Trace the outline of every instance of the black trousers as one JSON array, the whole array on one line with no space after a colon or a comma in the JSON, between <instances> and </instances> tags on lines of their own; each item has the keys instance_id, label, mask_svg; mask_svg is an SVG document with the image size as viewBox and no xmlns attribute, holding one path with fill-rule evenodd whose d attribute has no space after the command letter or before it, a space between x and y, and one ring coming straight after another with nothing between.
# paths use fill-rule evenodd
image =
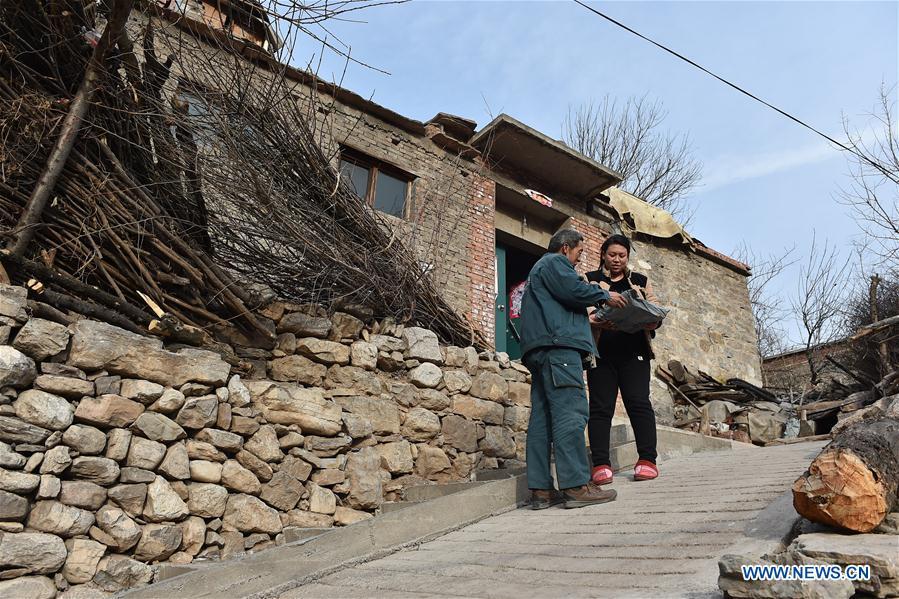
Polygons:
<instances>
[{"instance_id":1,"label":"black trousers","mask_svg":"<svg viewBox=\"0 0 899 599\"><path fill-rule=\"evenodd\" d=\"M618 361L598 358L596 368L588 370L589 400L589 411L588 432L593 466L610 465L610 432L619 388L624 405L633 429L639 458L655 463L657 456L657 440L655 415L649 399L650 361L646 358L635 357Z\"/></svg>"}]
</instances>

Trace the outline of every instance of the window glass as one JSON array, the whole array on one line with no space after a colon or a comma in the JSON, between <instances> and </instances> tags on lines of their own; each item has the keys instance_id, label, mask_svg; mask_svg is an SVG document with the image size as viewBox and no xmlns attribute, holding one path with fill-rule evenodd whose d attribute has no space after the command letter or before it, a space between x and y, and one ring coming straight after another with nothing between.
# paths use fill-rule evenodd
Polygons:
<instances>
[{"instance_id":1,"label":"window glass","mask_svg":"<svg viewBox=\"0 0 899 599\"><path fill-rule=\"evenodd\" d=\"M370 169L347 161L341 160L340 166L343 176L349 180L353 189L360 198L365 198L367 192L370 173Z\"/></svg>"},{"instance_id":2,"label":"window glass","mask_svg":"<svg viewBox=\"0 0 899 599\"><path fill-rule=\"evenodd\" d=\"M404 207L406 195L406 182L397 178L391 176L383 172L379 172L377 176L374 203L374 208L391 215L401 218L404 216Z\"/></svg>"}]
</instances>

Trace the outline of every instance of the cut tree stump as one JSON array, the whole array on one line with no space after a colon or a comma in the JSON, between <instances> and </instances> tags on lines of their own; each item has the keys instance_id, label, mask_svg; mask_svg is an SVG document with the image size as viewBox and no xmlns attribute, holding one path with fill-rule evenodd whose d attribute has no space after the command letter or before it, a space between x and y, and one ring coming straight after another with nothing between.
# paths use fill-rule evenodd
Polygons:
<instances>
[{"instance_id":1,"label":"cut tree stump","mask_svg":"<svg viewBox=\"0 0 899 599\"><path fill-rule=\"evenodd\" d=\"M816 457L807 470L792 486L794 507L799 514L812 521L851 531L866 533L877 527L896 504L899 481L899 420L885 418L877 421L861 423L842 432Z\"/></svg>"}]
</instances>

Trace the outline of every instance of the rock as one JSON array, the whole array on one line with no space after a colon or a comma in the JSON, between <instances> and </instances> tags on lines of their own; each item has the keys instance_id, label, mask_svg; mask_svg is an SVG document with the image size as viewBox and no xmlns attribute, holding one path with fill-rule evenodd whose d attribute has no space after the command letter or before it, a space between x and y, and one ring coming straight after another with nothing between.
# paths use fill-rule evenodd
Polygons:
<instances>
[{"instance_id":1,"label":"rock","mask_svg":"<svg viewBox=\"0 0 899 599\"><path fill-rule=\"evenodd\" d=\"M134 553L134 558L141 561L159 561L167 558L180 548L182 540L182 530L179 525L171 524L148 524L143 527L141 536Z\"/></svg>"},{"instance_id":2,"label":"rock","mask_svg":"<svg viewBox=\"0 0 899 599\"><path fill-rule=\"evenodd\" d=\"M392 352L390 353L382 351L378 354L377 368L385 372L395 372L403 369L405 365L402 352Z\"/></svg>"},{"instance_id":3,"label":"rock","mask_svg":"<svg viewBox=\"0 0 899 599\"><path fill-rule=\"evenodd\" d=\"M485 399L491 401L505 403L509 402L508 393L508 382L499 375L488 372L482 372L473 379L471 384L470 395L481 399Z\"/></svg>"},{"instance_id":4,"label":"rock","mask_svg":"<svg viewBox=\"0 0 899 599\"><path fill-rule=\"evenodd\" d=\"M412 471L414 466L410 443L405 440L395 442L380 444L375 447L380 457L381 466L392 474L408 473Z\"/></svg>"},{"instance_id":5,"label":"rock","mask_svg":"<svg viewBox=\"0 0 899 599\"><path fill-rule=\"evenodd\" d=\"M300 447L304 445L305 441L305 437L298 433L292 431L279 438L278 443L281 450L286 451L294 447Z\"/></svg>"},{"instance_id":6,"label":"rock","mask_svg":"<svg viewBox=\"0 0 899 599\"><path fill-rule=\"evenodd\" d=\"M143 513L147 520L151 522L178 521L187 516L189 512L186 504L172 488L168 482L160 476L157 476L147 489L147 496L144 507Z\"/></svg>"},{"instance_id":7,"label":"rock","mask_svg":"<svg viewBox=\"0 0 899 599\"><path fill-rule=\"evenodd\" d=\"M103 428L126 428L132 424L144 410L144 406L139 403L126 399L117 395L103 395L97 398L86 397L82 399L75 411L75 420Z\"/></svg>"},{"instance_id":8,"label":"rock","mask_svg":"<svg viewBox=\"0 0 899 599\"><path fill-rule=\"evenodd\" d=\"M0 416L0 440L9 443L32 443L36 444L43 443L46 438L50 435L50 431L46 429L24 422L16 417L4 416Z\"/></svg>"},{"instance_id":9,"label":"rock","mask_svg":"<svg viewBox=\"0 0 899 599\"><path fill-rule=\"evenodd\" d=\"M23 420L33 425L52 430L64 430L73 422L74 409L67 399L36 389L30 389L21 392L14 404L16 415Z\"/></svg>"},{"instance_id":10,"label":"rock","mask_svg":"<svg viewBox=\"0 0 899 599\"><path fill-rule=\"evenodd\" d=\"M117 375L112 376L100 376L93 379L95 387L95 392L97 396L108 395L119 395L121 384L121 377Z\"/></svg>"},{"instance_id":11,"label":"rock","mask_svg":"<svg viewBox=\"0 0 899 599\"><path fill-rule=\"evenodd\" d=\"M201 482L218 484L221 480L223 467L221 463L198 460L190 462L189 466L190 472L190 478L195 481Z\"/></svg>"},{"instance_id":12,"label":"rock","mask_svg":"<svg viewBox=\"0 0 899 599\"><path fill-rule=\"evenodd\" d=\"M271 376L274 380L297 383L309 386L321 386L327 371L326 366L300 355L290 355L271 361Z\"/></svg>"},{"instance_id":13,"label":"rock","mask_svg":"<svg viewBox=\"0 0 899 599\"><path fill-rule=\"evenodd\" d=\"M54 581L49 578L41 576L25 576L10 580L0 581L0 597L7 597L17 599L54 599L57 594L57 589Z\"/></svg>"},{"instance_id":14,"label":"rock","mask_svg":"<svg viewBox=\"0 0 899 599\"><path fill-rule=\"evenodd\" d=\"M424 445L419 447L419 452L415 462L415 473L426 478L451 468L451 464L444 451L440 448Z\"/></svg>"},{"instance_id":15,"label":"rock","mask_svg":"<svg viewBox=\"0 0 899 599\"><path fill-rule=\"evenodd\" d=\"M508 396L511 403L515 405L530 407L530 385L525 383L517 382L508 382Z\"/></svg>"},{"instance_id":16,"label":"rock","mask_svg":"<svg viewBox=\"0 0 899 599\"><path fill-rule=\"evenodd\" d=\"M110 372L134 378L148 380L167 386L178 387L190 381L221 386L227 379L231 367L215 352L186 347L176 352L165 351L161 340L135 334L105 323L83 319L72 325L73 336L68 361L70 365L90 371L105 369Z\"/></svg>"},{"instance_id":17,"label":"rock","mask_svg":"<svg viewBox=\"0 0 899 599\"><path fill-rule=\"evenodd\" d=\"M197 441L189 438L186 443L186 447L188 455L191 460L195 459L220 462L224 462L227 458L227 456L208 443Z\"/></svg>"},{"instance_id":18,"label":"rock","mask_svg":"<svg viewBox=\"0 0 899 599\"><path fill-rule=\"evenodd\" d=\"M336 511L336 497L331 490L321 487L314 483L308 483L309 499L309 510L313 512L331 515Z\"/></svg>"},{"instance_id":19,"label":"rock","mask_svg":"<svg viewBox=\"0 0 899 599\"><path fill-rule=\"evenodd\" d=\"M102 589L109 592L116 592L149 584L153 579L153 570L150 566L122 555L111 555L102 559L98 565L98 571L93 580Z\"/></svg>"},{"instance_id":20,"label":"rock","mask_svg":"<svg viewBox=\"0 0 899 599\"><path fill-rule=\"evenodd\" d=\"M314 473L311 480L316 484L322 486L331 486L345 482L346 476L342 470L336 469L322 469L324 470L319 470Z\"/></svg>"},{"instance_id":21,"label":"rock","mask_svg":"<svg viewBox=\"0 0 899 599\"><path fill-rule=\"evenodd\" d=\"M235 531L223 531L220 535L223 541L222 553L221 555L222 559L227 559L243 552L244 552L244 537L242 533Z\"/></svg>"},{"instance_id":22,"label":"rock","mask_svg":"<svg viewBox=\"0 0 899 599\"><path fill-rule=\"evenodd\" d=\"M228 497L228 490L219 485L203 483L193 483L188 486L189 494L188 507L191 514L205 518L216 518L221 517L224 513Z\"/></svg>"},{"instance_id":23,"label":"rock","mask_svg":"<svg viewBox=\"0 0 899 599\"><path fill-rule=\"evenodd\" d=\"M478 449L479 432L477 424L459 416L454 415L450 415L443 418L442 423L442 432L445 443L459 450L470 453L475 453Z\"/></svg>"},{"instance_id":24,"label":"rock","mask_svg":"<svg viewBox=\"0 0 899 599\"><path fill-rule=\"evenodd\" d=\"M277 336L275 348L276 351L281 351L283 355L290 355L294 353L296 348L296 336L292 333L282 333Z\"/></svg>"},{"instance_id":25,"label":"rock","mask_svg":"<svg viewBox=\"0 0 899 599\"><path fill-rule=\"evenodd\" d=\"M102 431L96 428L88 426L75 424L69 427L62 436L62 442L83 455L96 455L102 453L106 446L107 437Z\"/></svg>"},{"instance_id":26,"label":"rock","mask_svg":"<svg viewBox=\"0 0 899 599\"><path fill-rule=\"evenodd\" d=\"M275 430L271 425L264 425L245 444L244 449L260 458L262 460L268 462L276 462L281 461L283 457Z\"/></svg>"},{"instance_id":27,"label":"rock","mask_svg":"<svg viewBox=\"0 0 899 599\"><path fill-rule=\"evenodd\" d=\"M384 435L400 433L400 426L399 410L392 401L387 401L383 399L358 396L335 398L341 407L351 413L366 418L371 422L374 433Z\"/></svg>"},{"instance_id":28,"label":"rock","mask_svg":"<svg viewBox=\"0 0 899 599\"><path fill-rule=\"evenodd\" d=\"M472 383L472 379L465 371L459 370L451 370L443 373L443 378L447 392L452 394L459 393L466 393L471 389Z\"/></svg>"},{"instance_id":29,"label":"rock","mask_svg":"<svg viewBox=\"0 0 899 599\"><path fill-rule=\"evenodd\" d=\"M270 481L263 486L260 495L261 499L276 509L283 511L288 511L294 508L304 492L304 486L298 481L287 473L279 471L273 475Z\"/></svg>"},{"instance_id":30,"label":"rock","mask_svg":"<svg viewBox=\"0 0 899 599\"><path fill-rule=\"evenodd\" d=\"M136 379L123 379L121 383L119 395L146 405L152 404L161 397L165 389L162 385L148 381Z\"/></svg>"},{"instance_id":31,"label":"rock","mask_svg":"<svg viewBox=\"0 0 899 599\"><path fill-rule=\"evenodd\" d=\"M259 429L260 425L255 419L242 416L233 416L230 430L235 433L245 436L251 436Z\"/></svg>"},{"instance_id":32,"label":"rock","mask_svg":"<svg viewBox=\"0 0 899 599\"><path fill-rule=\"evenodd\" d=\"M91 511L95 511L101 507L105 502L107 497L107 490L104 488L94 483L86 481L62 481L60 493L58 497L60 502L66 505L82 508Z\"/></svg>"},{"instance_id":33,"label":"rock","mask_svg":"<svg viewBox=\"0 0 899 599\"><path fill-rule=\"evenodd\" d=\"M370 436L373 432L373 427L371 421L367 418L358 414L344 413L342 416L347 434L354 439L361 439Z\"/></svg>"},{"instance_id":34,"label":"rock","mask_svg":"<svg viewBox=\"0 0 899 599\"><path fill-rule=\"evenodd\" d=\"M368 447L352 453L348 456L346 468L348 487L347 501L350 506L357 509L374 509L380 506L383 500L382 487L380 472L380 455L374 448Z\"/></svg>"},{"instance_id":35,"label":"rock","mask_svg":"<svg viewBox=\"0 0 899 599\"><path fill-rule=\"evenodd\" d=\"M207 442L220 449L225 451L234 452L240 450L243 444L243 438L237 434L221 430L209 428L205 428L198 433L195 437L198 441Z\"/></svg>"},{"instance_id":36,"label":"rock","mask_svg":"<svg viewBox=\"0 0 899 599\"><path fill-rule=\"evenodd\" d=\"M26 310L27 304L27 291L24 287L4 284L0 284L0 316L14 320L20 323L25 323L29 317Z\"/></svg>"},{"instance_id":37,"label":"rock","mask_svg":"<svg viewBox=\"0 0 899 599\"><path fill-rule=\"evenodd\" d=\"M390 353L393 352L405 352L407 348L406 342L402 339L389 335L372 335L369 340L372 343L381 351Z\"/></svg>"},{"instance_id":38,"label":"rock","mask_svg":"<svg viewBox=\"0 0 899 599\"><path fill-rule=\"evenodd\" d=\"M503 423L505 427L517 432L522 432L527 430L530 416L530 408L516 405L513 405L506 408L504 412L504 419Z\"/></svg>"},{"instance_id":39,"label":"rock","mask_svg":"<svg viewBox=\"0 0 899 599\"><path fill-rule=\"evenodd\" d=\"M333 327L329 338L334 341L339 341L342 339L358 339L365 325L363 321L349 314L342 312L335 312L331 318Z\"/></svg>"},{"instance_id":40,"label":"rock","mask_svg":"<svg viewBox=\"0 0 899 599\"><path fill-rule=\"evenodd\" d=\"M44 454L40 452L35 452L30 455L23 469L27 473L34 473L42 465ZM26 451L22 444L16 447L21 451ZM41 446L34 446L35 448ZM34 452L34 449L30 450Z\"/></svg>"},{"instance_id":41,"label":"rock","mask_svg":"<svg viewBox=\"0 0 899 599\"><path fill-rule=\"evenodd\" d=\"M354 366L370 370L376 370L378 358L378 348L374 344L359 340L352 343L350 347L350 363Z\"/></svg>"},{"instance_id":42,"label":"rock","mask_svg":"<svg viewBox=\"0 0 899 599\"><path fill-rule=\"evenodd\" d=\"M249 470L261 481L266 482L270 481L273 475L273 469L266 463L253 454L247 451L241 450L235 456L236 460L245 468Z\"/></svg>"},{"instance_id":43,"label":"rock","mask_svg":"<svg viewBox=\"0 0 899 599\"><path fill-rule=\"evenodd\" d=\"M125 429L117 428L110 431L107 435L107 447L105 457L112 459L118 462L124 461L127 457L132 437L132 433Z\"/></svg>"},{"instance_id":44,"label":"rock","mask_svg":"<svg viewBox=\"0 0 899 599\"><path fill-rule=\"evenodd\" d=\"M333 526L334 521L332 516L312 512L304 510L295 509L285 514L281 514L281 519L286 533L289 531L288 527L305 528L328 528Z\"/></svg>"},{"instance_id":45,"label":"rock","mask_svg":"<svg viewBox=\"0 0 899 599\"><path fill-rule=\"evenodd\" d=\"M331 456L335 455L345 448L349 447L353 439L346 435L342 435L337 437L331 438L315 436L306 436L304 445L307 450L312 451L321 456Z\"/></svg>"},{"instance_id":46,"label":"rock","mask_svg":"<svg viewBox=\"0 0 899 599\"><path fill-rule=\"evenodd\" d=\"M418 327L407 327L403 329L402 336L406 343L407 349L404 355L410 359L419 360L423 362L432 362L436 364L443 364L443 357L440 351L438 339L436 334L430 330Z\"/></svg>"},{"instance_id":47,"label":"rock","mask_svg":"<svg viewBox=\"0 0 899 599\"><path fill-rule=\"evenodd\" d=\"M285 472L300 481L304 481L307 480L313 468L311 464L295 456L287 456L280 465L279 472Z\"/></svg>"},{"instance_id":48,"label":"rock","mask_svg":"<svg viewBox=\"0 0 899 599\"><path fill-rule=\"evenodd\" d=\"M334 518L335 523L341 526L348 526L364 520L373 519L373 515L367 512L352 509L346 507L340 506L335 509Z\"/></svg>"},{"instance_id":49,"label":"rock","mask_svg":"<svg viewBox=\"0 0 899 599\"><path fill-rule=\"evenodd\" d=\"M135 484L123 484L115 486L108 490L108 498L130 515L137 517L142 513L147 493L148 485L143 483L137 483Z\"/></svg>"},{"instance_id":50,"label":"rock","mask_svg":"<svg viewBox=\"0 0 899 599\"><path fill-rule=\"evenodd\" d=\"M30 386L35 379L37 375L35 363L32 359L13 347L5 345L0 345L0 387L11 387L17 389L22 389Z\"/></svg>"},{"instance_id":51,"label":"rock","mask_svg":"<svg viewBox=\"0 0 899 599\"><path fill-rule=\"evenodd\" d=\"M60 537L51 534L24 532L20 533L0 533L0 571L16 570L20 575L33 574L51 574L58 571L63 565L66 560L67 551L63 541Z\"/></svg>"},{"instance_id":52,"label":"rock","mask_svg":"<svg viewBox=\"0 0 899 599\"><path fill-rule=\"evenodd\" d=\"M93 396L95 392L94 382L81 379L80 378L42 374L35 379L33 384L35 388L60 396L70 399L79 399L84 396Z\"/></svg>"},{"instance_id":53,"label":"rock","mask_svg":"<svg viewBox=\"0 0 899 599\"><path fill-rule=\"evenodd\" d=\"M457 414L473 420L480 420L486 423L499 425L503 423L504 415L504 410L503 406L497 403L480 399L465 395L458 395L453 397L452 404L452 411Z\"/></svg>"},{"instance_id":54,"label":"rock","mask_svg":"<svg viewBox=\"0 0 899 599\"><path fill-rule=\"evenodd\" d=\"M86 534L94 522L94 513L76 507L68 506L56 501L40 501L35 503L28 516L27 524L29 528L67 538Z\"/></svg>"},{"instance_id":55,"label":"rock","mask_svg":"<svg viewBox=\"0 0 899 599\"><path fill-rule=\"evenodd\" d=\"M247 383L251 394L253 406L260 410L268 422L287 425L296 424L300 426L304 433L332 436L341 430L341 420L340 407L325 399L320 389L306 389L290 384L267 381L251 381Z\"/></svg>"},{"instance_id":56,"label":"rock","mask_svg":"<svg viewBox=\"0 0 899 599\"><path fill-rule=\"evenodd\" d=\"M899 511L895 511L888 514L878 527L873 531L880 534L886 534L899 535Z\"/></svg>"},{"instance_id":57,"label":"rock","mask_svg":"<svg viewBox=\"0 0 899 599\"><path fill-rule=\"evenodd\" d=\"M42 462L40 470L40 474L60 474L70 467L72 461L70 454L70 449L66 446L58 446L47 451Z\"/></svg>"},{"instance_id":58,"label":"rock","mask_svg":"<svg viewBox=\"0 0 899 599\"><path fill-rule=\"evenodd\" d=\"M0 490L22 495L28 494L35 490L40 483L40 476L33 474L16 472L0 468Z\"/></svg>"},{"instance_id":59,"label":"rock","mask_svg":"<svg viewBox=\"0 0 899 599\"><path fill-rule=\"evenodd\" d=\"M249 405L251 400L250 392L242 382L239 375L233 375L228 383L229 399L229 403L235 407L243 407Z\"/></svg>"},{"instance_id":60,"label":"rock","mask_svg":"<svg viewBox=\"0 0 899 599\"><path fill-rule=\"evenodd\" d=\"M719 588L730 597L757 599L778 599L784 597L818 599L830 599L847 598L853 595L853 586L851 582L836 580L821 581L809 580L805 581L795 580L744 581L741 569L742 565L771 565L772 561L756 554L750 554L745 556L723 555L718 562L720 575L718 579Z\"/></svg>"},{"instance_id":61,"label":"rock","mask_svg":"<svg viewBox=\"0 0 899 599\"><path fill-rule=\"evenodd\" d=\"M178 412L183 406L186 400L185 396L181 391L171 388L165 388L160 396L148 409L153 412L169 415Z\"/></svg>"},{"instance_id":62,"label":"rock","mask_svg":"<svg viewBox=\"0 0 899 599\"><path fill-rule=\"evenodd\" d=\"M184 480L190 478L189 460L185 444L183 443L177 443L168 447L165 456L158 468L158 472L174 480Z\"/></svg>"},{"instance_id":63,"label":"rock","mask_svg":"<svg viewBox=\"0 0 899 599\"><path fill-rule=\"evenodd\" d=\"M156 476L154 472L149 470L131 467L125 467L121 469L120 476L120 482L125 483L151 483L154 481Z\"/></svg>"},{"instance_id":64,"label":"rock","mask_svg":"<svg viewBox=\"0 0 899 599\"><path fill-rule=\"evenodd\" d=\"M413 369L409 373L411 382L418 387L425 388L436 388L442 380L443 374L439 367L430 362L425 362Z\"/></svg>"},{"instance_id":65,"label":"rock","mask_svg":"<svg viewBox=\"0 0 899 599\"><path fill-rule=\"evenodd\" d=\"M70 474L77 478L88 480L104 486L108 486L113 484L119 479L120 469L117 463L109 458L92 456L82 456L74 459L69 470Z\"/></svg>"},{"instance_id":66,"label":"rock","mask_svg":"<svg viewBox=\"0 0 899 599\"><path fill-rule=\"evenodd\" d=\"M418 406L433 411L446 411L451 405L451 398L444 393L433 389L420 389L418 396Z\"/></svg>"},{"instance_id":67,"label":"rock","mask_svg":"<svg viewBox=\"0 0 899 599\"><path fill-rule=\"evenodd\" d=\"M329 365L333 364L346 365L350 363L350 348L339 343L311 337L298 339L296 350L298 354L302 355L322 364Z\"/></svg>"},{"instance_id":68,"label":"rock","mask_svg":"<svg viewBox=\"0 0 899 599\"><path fill-rule=\"evenodd\" d=\"M261 485L257 477L250 471L242 466L235 460L227 460L224 464L222 472L221 483L227 488L242 493L246 493L252 495L258 495L261 490Z\"/></svg>"},{"instance_id":69,"label":"rock","mask_svg":"<svg viewBox=\"0 0 899 599\"><path fill-rule=\"evenodd\" d=\"M510 458L515 458L516 454L516 445L511 433L508 429L496 426L486 426L486 436L479 443L479 448L487 457Z\"/></svg>"},{"instance_id":70,"label":"rock","mask_svg":"<svg viewBox=\"0 0 899 599\"><path fill-rule=\"evenodd\" d=\"M273 534L281 533L282 525L278 512L264 503L258 498L243 494L236 494L228 497L223 521L242 532L259 532Z\"/></svg>"},{"instance_id":71,"label":"rock","mask_svg":"<svg viewBox=\"0 0 899 599\"><path fill-rule=\"evenodd\" d=\"M21 469L26 463L26 458L23 456L13 451L7 443L0 442L0 467L15 469Z\"/></svg>"},{"instance_id":72,"label":"rock","mask_svg":"<svg viewBox=\"0 0 899 599\"><path fill-rule=\"evenodd\" d=\"M127 458L127 466L135 468L139 468L152 471L156 469L160 464L166 453L166 446L161 443L139 437L133 437Z\"/></svg>"},{"instance_id":73,"label":"rock","mask_svg":"<svg viewBox=\"0 0 899 599\"><path fill-rule=\"evenodd\" d=\"M206 524L202 518L195 516L191 516L181 523L182 539L180 549L191 556L196 556L200 551L204 544L206 533Z\"/></svg>"},{"instance_id":74,"label":"rock","mask_svg":"<svg viewBox=\"0 0 899 599\"><path fill-rule=\"evenodd\" d=\"M66 326L50 321L38 318L31 318L19 331L14 340L13 347L26 354L36 361L42 361L63 351L68 347L69 333Z\"/></svg>"},{"instance_id":75,"label":"rock","mask_svg":"<svg viewBox=\"0 0 899 599\"><path fill-rule=\"evenodd\" d=\"M144 412L135 421L131 428L135 431L139 431L151 441L167 443L185 438L186 436L184 429L175 422L167 417L161 414L153 412Z\"/></svg>"},{"instance_id":76,"label":"rock","mask_svg":"<svg viewBox=\"0 0 899 599\"><path fill-rule=\"evenodd\" d=\"M361 395L378 395L384 391L384 386L377 374L355 366L342 366L334 365L328 368L328 373L325 382L326 387L333 388L346 388L355 390Z\"/></svg>"},{"instance_id":77,"label":"rock","mask_svg":"<svg viewBox=\"0 0 899 599\"><path fill-rule=\"evenodd\" d=\"M791 555L800 554L824 563L844 565L848 564L869 565L871 569L871 579L866 581L854 581L856 591L881 597L896 596L899 592L899 551L897 551L897 539L891 535L871 534L858 534L848 535L833 533L811 533L798 536L787 549Z\"/></svg>"},{"instance_id":78,"label":"rock","mask_svg":"<svg viewBox=\"0 0 899 599\"><path fill-rule=\"evenodd\" d=\"M40 477L40 482L35 499L53 499L57 498L61 490L61 480L55 476L47 474L42 474Z\"/></svg>"},{"instance_id":79,"label":"rock","mask_svg":"<svg viewBox=\"0 0 899 599\"><path fill-rule=\"evenodd\" d=\"M222 402L217 390L217 397L219 397L219 402L217 412L217 417L215 425L216 429L221 430L226 430L230 428L232 419L232 412L230 404ZM225 390L226 394L227 390Z\"/></svg>"},{"instance_id":80,"label":"rock","mask_svg":"<svg viewBox=\"0 0 899 599\"><path fill-rule=\"evenodd\" d=\"M214 424L217 418L218 400L216 396L212 395L211 396L191 397L186 400L183 407L179 411L175 421L183 427L188 429L199 430L205 428Z\"/></svg>"},{"instance_id":81,"label":"rock","mask_svg":"<svg viewBox=\"0 0 899 599\"><path fill-rule=\"evenodd\" d=\"M441 424L438 416L428 410L420 408L414 408L407 413L405 420L403 424L401 434L406 438L412 441L426 441L435 437L441 430Z\"/></svg>"},{"instance_id":82,"label":"rock","mask_svg":"<svg viewBox=\"0 0 899 599\"><path fill-rule=\"evenodd\" d=\"M91 581L96 573L98 564L106 551L106 546L93 540L83 539L70 539L66 543L69 552L62 573L68 583L73 584L83 584Z\"/></svg>"},{"instance_id":83,"label":"rock","mask_svg":"<svg viewBox=\"0 0 899 599\"><path fill-rule=\"evenodd\" d=\"M301 312L294 312L285 315L279 322L276 329L278 333L292 333L298 337L306 337L327 338L332 327L332 323L329 319L321 317L310 316Z\"/></svg>"}]
</instances>

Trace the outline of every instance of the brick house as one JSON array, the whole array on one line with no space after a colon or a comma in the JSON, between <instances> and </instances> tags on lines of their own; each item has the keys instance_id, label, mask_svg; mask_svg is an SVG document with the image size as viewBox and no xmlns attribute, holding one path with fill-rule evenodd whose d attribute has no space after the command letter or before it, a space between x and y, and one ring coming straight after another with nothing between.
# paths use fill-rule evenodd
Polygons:
<instances>
[{"instance_id":1,"label":"brick house","mask_svg":"<svg viewBox=\"0 0 899 599\"><path fill-rule=\"evenodd\" d=\"M722 378L739 377L760 385L761 370L747 288L748 266L715 251L690 237L666 214L651 214L644 222L669 219L668 228L644 225L629 212L644 213L653 209L615 187L621 180L619 174L504 113L481 128L472 120L440 112L425 122L406 117L341 87L321 81L308 72L278 64L271 56L279 42L264 18L243 2L222 4L213 0L158 0L156 44L188 61L191 52L240 54L256 66L262 79L275 72L285 74L296 102L306 103L320 137L323 151L373 209L383 212L416 255L449 302L489 338L498 350L519 358L514 315L509 296L544 251L553 232L571 226L584 234L588 244L580 270L596 269L601 242L612 232L623 232L634 238L633 268L649 275L660 298L672 311L656 338L655 349L660 364L676 358L688 366ZM661 383L654 381L653 396L662 422L672 421L671 400ZM215 47L203 41L215 39Z\"/></svg>"}]
</instances>

